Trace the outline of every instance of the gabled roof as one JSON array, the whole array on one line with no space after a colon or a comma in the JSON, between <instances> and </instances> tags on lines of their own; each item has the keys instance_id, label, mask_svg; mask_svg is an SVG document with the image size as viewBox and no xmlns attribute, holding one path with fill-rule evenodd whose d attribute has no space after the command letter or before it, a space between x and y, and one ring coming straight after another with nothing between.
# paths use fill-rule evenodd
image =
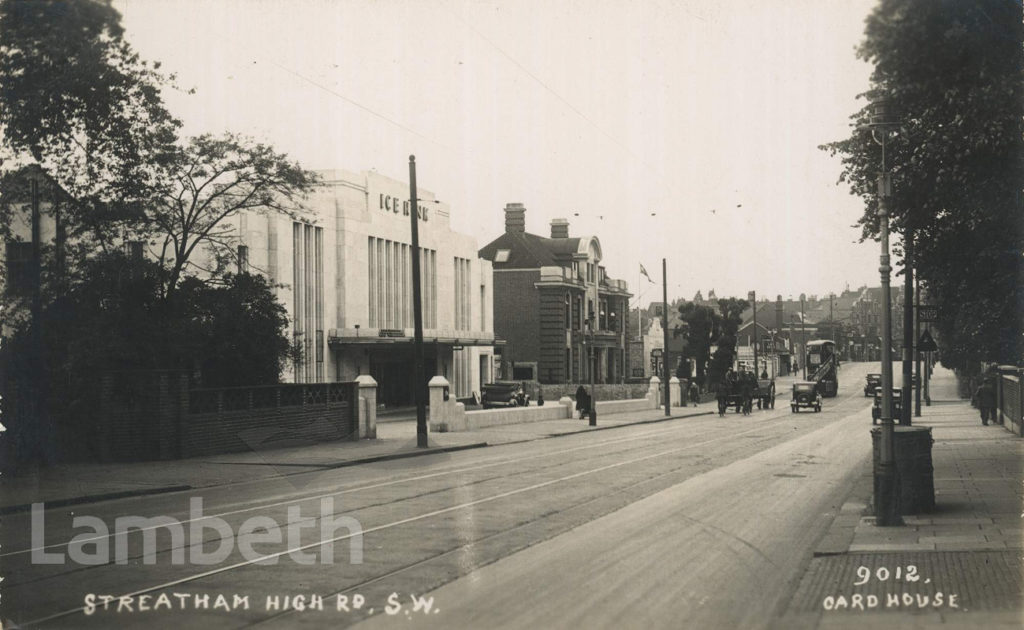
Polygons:
<instances>
[{"instance_id":1,"label":"gabled roof","mask_svg":"<svg viewBox=\"0 0 1024 630\"><path fill-rule=\"evenodd\" d=\"M577 253L580 245L580 238L548 238L524 232L510 232L506 231L478 251L479 257L492 261L494 269L539 268L545 266L561 266L571 261L573 255ZM509 250L508 258L504 261L495 260L498 250Z\"/></svg>"}]
</instances>

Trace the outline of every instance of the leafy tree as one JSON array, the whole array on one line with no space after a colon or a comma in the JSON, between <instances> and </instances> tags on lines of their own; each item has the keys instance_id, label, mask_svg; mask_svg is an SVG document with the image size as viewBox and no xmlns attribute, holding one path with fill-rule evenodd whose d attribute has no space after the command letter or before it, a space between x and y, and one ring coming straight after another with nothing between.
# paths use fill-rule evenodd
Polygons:
<instances>
[{"instance_id":1,"label":"leafy tree","mask_svg":"<svg viewBox=\"0 0 1024 630\"><path fill-rule=\"evenodd\" d=\"M717 341L717 348L711 358L709 369L709 378L713 384L720 382L733 362L736 352L736 334L742 322L742 313L751 305L746 299L730 298L723 298L718 300L721 325L721 333Z\"/></svg>"},{"instance_id":2,"label":"leafy tree","mask_svg":"<svg viewBox=\"0 0 1024 630\"><path fill-rule=\"evenodd\" d=\"M720 335L721 325L720 317L712 308L691 302L685 302L678 307L679 314L686 326L678 327L673 331L673 336L683 336L685 340L684 353L684 358L693 358L695 362L696 378L700 383L705 383L705 375L710 355L710 347Z\"/></svg>"},{"instance_id":3,"label":"leafy tree","mask_svg":"<svg viewBox=\"0 0 1024 630\"><path fill-rule=\"evenodd\" d=\"M71 240L89 235L100 247L109 247L139 219L137 200L143 187L152 182L153 167L170 157L180 124L164 107L161 92L173 78L160 75L159 64L145 64L124 40L120 17L107 0L3 0L0 4L0 127L3 131L2 158L16 167L30 160L52 175L69 196L62 212Z\"/></svg>"},{"instance_id":4,"label":"leafy tree","mask_svg":"<svg viewBox=\"0 0 1024 630\"><path fill-rule=\"evenodd\" d=\"M1024 179L1024 42L1021 3L1002 0L882 0L867 22L866 37L857 54L875 65L872 81L874 95L888 98L899 118L900 130L886 144L886 166L893 173L892 226L897 233L914 232L914 266L931 301L939 306L938 336L944 365L963 368L982 360L1017 363L1022 357L1021 337L1024 290L1021 285L1024 230L1021 183ZM861 127L869 122L870 105L852 115L854 129L850 138L821 147L843 159L841 180L866 201L865 213L859 221L864 239L878 237L876 180L881 170L881 147Z\"/></svg>"},{"instance_id":5,"label":"leafy tree","mask_svg":"<svg viewBox=\"0 0 1024 630\"><path fill-rule=\"evenodd\" d=\"M317 174L302 168L268 146L231 134L219 138L207 135L194 138L160 169L156 184L147 192L145 213L153 244L160 262L166 269L162 282L164 295L170 295L198 253L210 253L220 264L212 270L215 274L222 271L225 256L230 256L237 233L230 221L243 211L276 212L294 217L300 213L300 201L319 181Z\"/></svg>"}]
</instances>

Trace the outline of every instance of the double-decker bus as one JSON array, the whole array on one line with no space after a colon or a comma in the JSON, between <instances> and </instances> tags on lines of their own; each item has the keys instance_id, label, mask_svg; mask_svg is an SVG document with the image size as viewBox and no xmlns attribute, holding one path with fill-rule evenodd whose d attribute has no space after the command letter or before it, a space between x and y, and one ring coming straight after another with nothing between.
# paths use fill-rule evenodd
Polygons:
<instances>
[{"instance_id":1,"label":"double-decker bus","mask_svg":"<svg viewBox=\"0 0 1024 630\"><path fill-rule=\"evenodd\" d=\"M817 383L818 389L823 397L833 397L837 395L838 385L836 343L830 340L813 340L806 343L806 351L805 364L808 370L809 380Z\"/></svg>"}]
</instances>

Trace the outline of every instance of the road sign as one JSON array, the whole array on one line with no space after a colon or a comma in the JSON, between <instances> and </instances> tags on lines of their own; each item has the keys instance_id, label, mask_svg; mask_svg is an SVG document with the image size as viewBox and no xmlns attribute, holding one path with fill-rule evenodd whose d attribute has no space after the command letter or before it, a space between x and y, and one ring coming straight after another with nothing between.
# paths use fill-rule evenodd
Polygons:
<instances>
[{"instance_id":1,"label":"road sign","mask_svg":"<svg viewBox=\"0 0 1024 630\"><path fill-rule=\"evenodd\" d=\"M921 335L917 345L917 350L921 352L932 352L938 350L937 345L933 338L926 329Z\"/></svg>"},{"instance_id":2,"label":"road sign","mask_svg":"<svg viewBox=\"0 0 1024 630\"><path fill-rule=\"evenodd\" d=\"M937 322L937 306L933 305L924 305L918 304L918 316L919 322L927 323Z\"/></svg>"}]
</instances>

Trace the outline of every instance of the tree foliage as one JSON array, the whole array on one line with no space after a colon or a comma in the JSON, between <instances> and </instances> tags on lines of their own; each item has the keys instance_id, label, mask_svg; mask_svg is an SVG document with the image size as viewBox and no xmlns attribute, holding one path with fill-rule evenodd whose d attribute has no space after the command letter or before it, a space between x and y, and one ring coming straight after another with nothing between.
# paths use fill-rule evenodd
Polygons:
<instances>
[{"instance_id":1,"label":"tree foliage","mask_svg":"<svg viewBox=\"0 0 1024 630\"><path fill-rule=\"evenodd\" d=\"M890 100L901 128L885 145L885 166L893 174L893 191L890 204L891 226L898 233L915 235L915 268L931 302L939 306L938 336L944 364L957 367L980 360L1016 362L1022 358L1021 336L1023 307L1021 254L1024 248L1022 185L1024 174L1024 33L1020 3L1003 0L883 0L869 18L859 56L874 64L872 95ZM882 169L882 148L863 127L869 122L870 104L853 115L851 137L821 147L842 158L842 181L865 200L865 212L859 221L863 239L878 237L876 181Z\"/></svg>"},{"instance_id":2,"label":"tree foliage","mask_svg":"<svg viewBox=\"0 0 1024 630\"><path fill-rule=\"evenodd\" d=\"M160 91L173 79L159 73L159 64L145 64L123 39L120 17L107 0L3 0L0 4L0 119L8 159L27 156L57 178L85 212L109 211L111 207L100 204L134 198L139 186L149 181L152 166L164 158L176 138L179 123L165 108Z\"/></svg>"},{"instance_id":3,"label":"tree foliage","mask_svg":"<svg viewBox=\"0 0 1024 630\"><path fill-rule=\"evenodd\" d=\"M684 327L676 329L673 334L684 336L686 341L684 356L695 359L697 382L713 384L719 382L732 362L735 355L736 334L742 321L742 314L750 305L746 299L724 298L718 300L718 311L710 307L691 302L682 303L679 307L680 318L686 323ZM712 355L712 345L718 346Z\"/></svg>"},{"instance_id":4,"label":"tree foliage","mask_svg":"<svg viewBox=\"0 0 1024 630\"><path fill-rule=\"evenodd\" d=\"M191 139L163 169L157 183L146 197L146 217L158 258L165 267L163 290L165 295L173 292L180 278L197 255L209 252L214 260L229 255L238 234L230 219L244 211L275 212L294 217L300 213L302 200L318 181L316 174L302 168L269 146L232 134L221 137L206 135Z\"/></svg>"},{"instance_id":5,"label":"tree foliage","mask_svg":"<svg viewBox=\"0 0 1024 630\"><path fill-rule=\"evenodd\" d=\"M228 273L238 237L236 216L242 212L273 212L295 217L301 212L301 202L318 178L269 146L234 134L180 138L180 124L165 108L161 91L173 88L173 78L160 74L159 65L142 61L123 38L120 16L108 0L0 0L0 155L4 158L0 188L0 236L11 237L10 222L28 210L28 176L42 175L41 200L50 215L58 216L65 236L60 242L43 242L42 287L46 312L39 326L52 333L52 373L59 383L62 374L89 374L101 369L200 368L205 385L236 385L278 381L282 357L289 353L285 312L262 279ZM6 326L15 330L12 346L29 331L24 297L5 290L0 297ZM148 245L149 258L127 260L127 243Z\"/></svg>"}]
</instances>

